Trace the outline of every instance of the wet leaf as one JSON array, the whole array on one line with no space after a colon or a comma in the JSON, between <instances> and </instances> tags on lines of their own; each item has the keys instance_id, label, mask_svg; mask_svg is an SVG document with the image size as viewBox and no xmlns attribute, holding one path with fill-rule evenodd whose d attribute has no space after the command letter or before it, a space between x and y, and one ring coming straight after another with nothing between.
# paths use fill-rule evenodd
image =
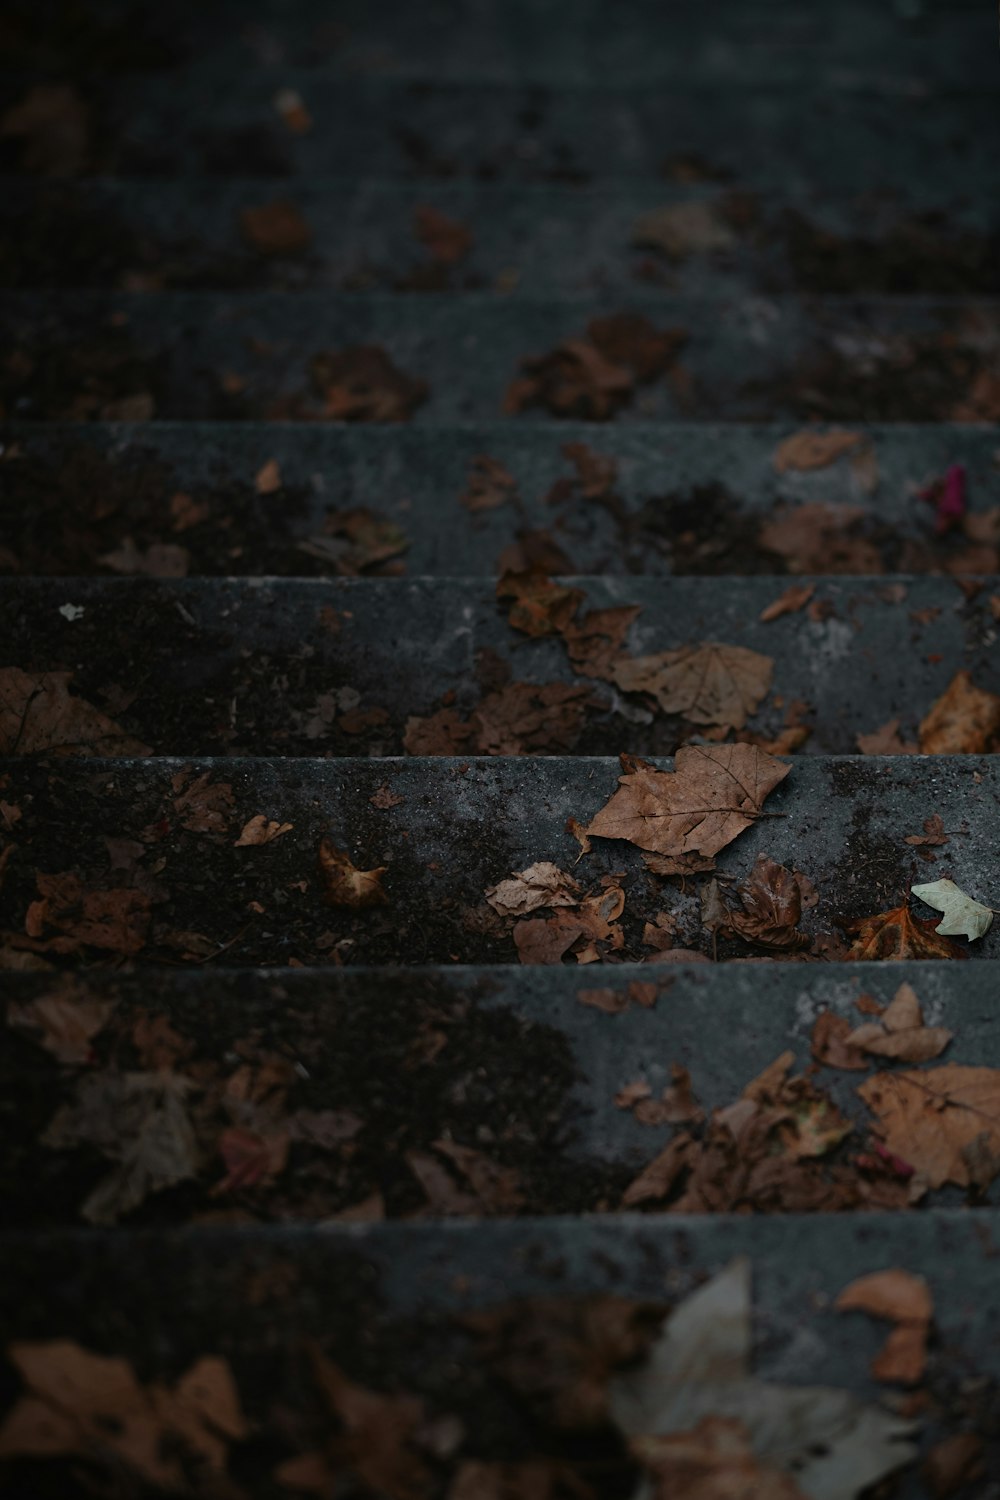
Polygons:
<instances>
[{"instance_id":1,"label":"wet leaf","mask_svg":"<svg viewBox=\"0 0 1000 1500\"><path fill-rule=\"evenodd\" d=\"M995 740L1000 733L1000 696L978 688L973 683L969 672L964 670L957 673L942 696L937 700L919 726L920 751L924 754L981 754L992 748Z\"/></svg>"},{"instance_id":2,"label":"wet leaf","mask_svg":"<svg viewBox=\"0 0 1000 1500\"><path fill-rule=\"evenodd\" d=\"M991 909L975 901L965 893L950 879L942 879L937 881L913 886L910 893L944 915L935 930L941 936L962 935L973 941L983 937L992 925L993 913Z\"/></svg>"},{"instance_id":3,"label":"wet leaf","mask_svg":"<svg viewBox=\"0 0 1000 1500\"><path fill-rule=\"evenodd\" d=\"M682 715L692 723L738 729L743 727L770 689L773 672L773 659L742 647L709 642L699 645L639 658L623 657L612 664L610 678L625 692L646 692L655 697L662 712Z\"/></svg>"},{"instance_id":4,"label":"wet leaf","mask_svg":"<svg viewBox=\"0 0 1000 1500\"><path fill-rule=\"evenodd\" d=\"M379 867L366 871L356 868L347 853L337 849L328 837L323 837L319 849L319 867L324 886L325 899L329 905L358 910L386 904L387 898L381 886L381 879L388 867Z\"/></svg>"},{"instance_id":5,"label":"wet leaf","mask_svg":"<svg viewBox=\"0 0 1000 1500\"><path fill-rule=\"evenodd\" d=\"M108 716L82 698L70 694L71 672L26 673L15 667L0 668L0 755L36 754L46 752L101 756L149 756L151 748L130 736Z\"/></svg>"},{"instance_id":6,"label":"wet leaf","mask_svg":"<svg viewBox=\"0 0 1000 1500\"><path fill-rule=\"evenodd\" d=\"M754 746L737 744L720 746L684 746L676 753L674 772L663 772L638 762L619 779L619 789L586 829L588 836L624 839L655 854L684 858L692 854L701 859L714 856L756 820L768 795L787 775L790 768Z\"/></svg>"}]
</instances>

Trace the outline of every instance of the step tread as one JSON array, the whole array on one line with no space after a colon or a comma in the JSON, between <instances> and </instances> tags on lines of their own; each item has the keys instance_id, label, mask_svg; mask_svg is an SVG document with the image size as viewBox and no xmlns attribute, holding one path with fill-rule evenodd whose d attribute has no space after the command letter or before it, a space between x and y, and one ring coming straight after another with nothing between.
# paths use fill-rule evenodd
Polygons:
<instances>
[{"instance_id":1,"label":"step tread","mask_svg":"<svg viewBox=\"0 0 1000 1500\"><path fill-rule=\"evenodd\" d=\"M643 925L665 909L677 919L673 946L711 952L695 883L653 878L633 845L598 838L584 861L566 820L590 821L615 792L620 771L617 761L584 758L321 760L40 760L4 760L4 800L21 812L9 834L16 847L4 872L8 946L38 949L57 963L115 964L130 950L145 962L223 962L240 966L329 963L333 947L349 963L515 962L512 919L496 918L483 899L486 888L539 860L553 861L597 893L603 875L620 874L625 903L621 947L606 942L610 959L648 958ZM815 758L797 757L760 818L717 856L721 874L746 879L758 853L804 873L819 888L819 904L804 913L800 931L833 941L841 923L897 908L912 882L948 878L990 906L986 872L993 867L993 807L1000 797L1000 759L976 756ZM318 846L325 835L363 871L386 865L384 905L354 912L326 904L317 868ZM293 827L263 847L236 846L246 823L259 816ZM904 841L938 813L950 840L946 847L918 851ZM21 937L29 908L39 898L35 871L68 877L27 921L38 938ZM972 962L1000 954L997 925L972 947ZM93 928L80 906L81 888L119 892L96 900ZM746 943L720 939L719 955L747 955Z\"/></svg>"},{"instance_id":2,"label":"step tread","mask_svg":"<svg viewBox=\"0 0 1000 1500\"><path fill-rule=\"evenodd\" d=\"M793 86L728 89L686 75L667 90L660 84L541 89L525 83L407 81L347 78L284 66L252 68L238 61L223 78L212 66L188 68L183 89L170 73L109 81L93 99L94 135L63 165L62 175L186 176L292 178L342 173L432 179L467 176L517 181L578 183L680 172L722 173L748 187L758 180L834 192L886 192L923 174L953 196L961 183L970 198L994 177L997 123L993 90L934 93L926 97L816 86L808 68ZM285 90L299 95L313 124L305 131L288 128L272 101ZM0 85L10 108L21 108L35 80L8 76ZM19 138L8 142L1 161L6 171L22 171L34 159Z\"/></svg>"},{"instance_id":3,"label":"step tread","mask_svg":"<svg viewBox=\"0 0 1000 1500\"><path fill-rule=\"evenodd\" d=\"M996 249L999 223L990 199L946 202L944 190L921 176L907 186L905 201L816 200L812 194L781 189L747 196L724 187L653 182L622 189L441 182L426 184L305 180L292 186L254 182L159 182L99 179L69 183L8 178L4 191L10 231L0 254L0 284L23 287L184 289L243 288L429 291L495 290L499 295L644 290L691 295L788 291L995 294L1000 288ZM729 239L722 249L669 252L636 241L637 222L660 209L683 207L703 202L709 230ZM427 207L447 216L473 236L471 246L452 265L421 243L414 216ZM290 202L300 217L281 218L279 207Z\"/></svg>"},{"instance_id":4,"label":"step tread","mask_svg":"<svg viewBox=\"0 0 1000 1500\"><path fill-rule=\"evenodd\" d=\"M524 728L521 752L513 722L503 753L614 755L626 742L635 754L670 754L694 728L660 711L650 696L617 694L610 683L578 675L558 637L532 640L510 626L493 579L163 580L117 578L58 580L8 579L0 599L1 664L34 675L70 671L72 694L96 706L118 691L129 699L114 718L123 731L161 755L402 755L410 717L427 718L448 702L464 717L510 682L590 687L593 703L579 705L570 723L553 709L549 727ZM711 639L757 652L773 661L773 684L747 726L770 741L782 734L789 714L810 727L801 754L854 754L859 740L896 718L901 740L915 743L918 725L960 670L969 671L980 690L1000 690L995 610L1000 578L980 578L971 600L956 580L938 577L800 578L794 585L814 590L806 608L765 623L758 618L789 586L779 578L674 578L667 590L654 578L605 579L564 579L586 597L579 610L634 606L642 610L620 649L635 658ZM467 748L494 752L491 743L472 739Z\"/></svg>"},{"instance_id":5,"label":"step tread","mask_svg":"<svg viewBox=\"0 0 1000 1500\"><path fill-rule=\"evenodd\" d=\"M402 300L393 294L346 296L304 292L219 295L204 293L0 293L0 332L11 350L0 388L5 416L33 420L124 416L125 420L212 418L318 420L325 414L323 390L344 391L345 373L310 374L312 357L377 344L407 379L376 405L335 404L332 409L409 416L419 426L467 420L518 421L517 410L504 410L505 397L525 358L547 355L565 339L584 337L592 319L626 312L644 317L657 330L682 329L687 341L656 353L662 373L608 401L585 381L558 384L557 397L524 393L517 401L531 411L536 398L569 416L617 413L618 419L769 420L816 417L832 420L989 420L995 413L997 299L914 298L530 299L468 294ZM624 358L641 361L648 356L630 333ZM364 377L382 393L387 377L381 373Z\"/></svg>"},{"instance_id":6,"label":"step tread","mask_svg":"<svg viewBox=\"0 0 1000 1500\"><path fill-rule=\"evenodd\" d=\"M130 1227L190 1223L205 1228L229 1205L238 1206L252 1224L327 1220L379 1195L387 1218L620 1213L623 1191L682 1128L646 1122L615 1102L619 1090L643 1081L655 1101L670 1083L673 1065L688 1069L695 1098L707 1113L734 1103L748 1084L788 1050L796 1077L812 1066L812 1029L823 1011L861 1025L857 1002L863 994L886 1006L903 983L915 989L927 1022L955 1033L938 1066L1000 1067L1000 1022L995 1013L996 962L959 970L947 963L849 964L820 970L791 965L591 968L377 970L145 971L119 975L91 974L68 989L49 974L7 974L8 1026L0 1037L0 1080L11 1121L2 1169L4 1202L20 1229L71 1225L90 1218L86 1202L114 1167L98 1150L59 1149L44 1138L59 1109L124 1069L153 1065L129 1040L142 1034L170 1037L178 1072L203 1084L235 1076L243 1058L281 1060L293 1070L287 1101L266 1117L273 1131L333 1107L343 1138L298 1137L289 1162L271 1181L217 1191L226 1174L219 1150L228 1118L220 1103L190 1113L202 1152L191 1181L147 1195L124 1219ZM54 998L106 1008L104 1025L68 1067L40 1047L41 1032L14 1018L31 1016L35 1002ZM408 1162L411 1151L427 1156L448 1176L442 1140L473 1151L515 1180L484 1188L478 1203L466 1184L463 1203L425 1194ZM885 1062L871 1057L868 1073L821 1068L813 1081L855 1127L833 1158L856 1185L856 1153L870 1152L873 1117L855 1090ZM611 992L625 1003L633 984L653 987L654 1006L632 1002L617 1015L594 1008L593 997ZM962 1189L945 1185L923 1198L925 1212L963 1202ZM745 1196L757 1212L776 1211L766 1186ZM1000 1193L996 1182L968 1210L979 1218ZM652 1200L647 1206L655 1223L665 1204Z\"/></svg>"}]
</instances>

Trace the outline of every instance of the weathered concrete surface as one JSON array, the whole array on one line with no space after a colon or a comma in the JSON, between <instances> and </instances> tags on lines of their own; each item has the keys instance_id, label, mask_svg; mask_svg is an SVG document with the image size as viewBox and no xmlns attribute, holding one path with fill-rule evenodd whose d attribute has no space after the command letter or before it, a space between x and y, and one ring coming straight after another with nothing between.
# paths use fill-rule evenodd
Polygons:
<instances>
[{"instance_id":1,"label":"weathered concrete surface","mask_svg":"<svg viewBox=\"0 0 1000 1500\"><path fill-rule=\"evenodd\" d=\"M594 700L570 749L580 754L672 754L684 732L678 716L664 716L649 697L618 694L610 685L577 676L558 638L529 639L509 626L491 579L174 580L116 579L9 580L0 595L0 664L32 672L72 671L72 692L98 705L115 688L130 698L115 720L159 755L401 755L409 716L430 716L450 693L458 712L469 714L506 673L513 682L589 684ZM800 612L763 624L758 616L787 586L777 578L600 578L568 580L586 595L582 610L631 605L642 608L623 648L636 657L710 639L744 647L774 659L773 687L749 726L771 739L781 732L791 703L807 705L795 715L811 728L802 754L854 754L858 739L898 717L903 738L914 742L918 723L959 670L969 670L979 688L1000 690L993 607L1000 580L985 578L972 598L951 579L929 577L809 579L823 618ZM559 753L560 741L554 738L542 752Z\"/></svg>"},{"instance_id":2,"label":"weathered concrete surface","mask_svg":"<svg viewBox=\"0 0 1000 1500\"><path fill-rule=\"evenodd\" d=\"M205 961L224 951L226 965L327 964L332 946L350 963L512 962L517 957L511 937L491 933L482 893L499 880L539 860L553 860L594 890L601 875L623 871L625 958L643 958L642 925L664 909L677 918L675 945L711 951L696 892L649 875L636 848L618 841L595 840L593 852L574 867L580 847L566 828L567 818L588 822L616 790L619 767L613 760L549 758L530 760L271 760L3 761L4 800L21 810L3 892L6 928L17 934L37 893L35 872L77 871L85 887L145 889L152 904L144 961ZM803 917L802 931L834 933L840 923L898 907L912 882L947 876L991 906L1000 764L995 757L955 757L800 758L769 800L760 819L717 857L720 872L743 880L760 852L816 881L821 901ZM319 841L327 833L361 870L384 865L387 905L353 914L324 904L316 864ZM929 864L904 842L936 812L951 840ZM260 814L294 827L264 847L235 847L244 823ZM969 950L974 962L1000 953L997 925ZM211 783L232 789L209 795L209 810L178 801L201 778L194 804ZM404 801L383 811L371 802L383 786ZM214 807L216 831L191 830ZM114 960L113 950L89 952L87 962ZM746 956L741 943L719 949L724 956ZM86 947L60 960L77 962Z\"/></svg>"}]
</instances>

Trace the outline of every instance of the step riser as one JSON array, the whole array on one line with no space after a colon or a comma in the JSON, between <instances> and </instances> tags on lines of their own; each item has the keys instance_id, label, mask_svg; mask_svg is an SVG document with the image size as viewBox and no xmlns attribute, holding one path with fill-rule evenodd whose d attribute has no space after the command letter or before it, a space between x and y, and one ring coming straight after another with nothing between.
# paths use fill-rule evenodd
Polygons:
<instances>
[{"instance_id":1,"label":"step riser","mask_svg":"<svg viewBox=\"0 0 1000 1500\"><path fill-rule=\"evenodd\" d=\"M550 1214L615 1211L627 1184L662 1150L676 1128L644 1124L614 1103L618 1090L643 1079L656 1099L670 1083L673 1064L688 1068L695 1096L707 1113L735 1102L746 1085L786 1050L794 1052L796 1075L811 1065L810 1034L820 1012L830 1011L860 1025L856 1002L863 993L886 1005L904 981L915 988L927 1022L955 1032L944 1062L995 1068L1000 1062L1000 1025L991 1014L995 977L987 965L959 974L946 964L840 965L834 972L789 968L767 972L765 995L757 968L661 970L626 965L600 975L583 971L432 971L413 976L396 970L252 975L152 972L87 980L86 994L116 1006L93 1045L95 1066L134 1067L133 1028L163 1019L189 1046L180 1067L227 1078L250 1037L297 1068L287 1109L350 1111L360 1126L349 1148L295 1144L289 1164L272 1183L235 1195L254 1221L323 1220L380 1193L389 1218L428 1215L425 1198L405 1160L408 1152L432 1153L435 1143L452 1140L517 1173L521 1213ZM39 1140L60 1106L71 1101L80 1070L61 1068L36 1045L6 1031L0 1051L0 1080L13 1123L1 1176L11 1219L22 1227L80 1223L82 1204L110 1167L98 1153L47 1149ZM216 1144L227 1121L221 1113L199 1135L207 1155L194 1183L149 1197L131 1224L206 1223L234 1197L213 1191L226 1172ZM854 1090L867 1074L823 1069L816 1080L857 1128L846 1154L866 1150L871 1117ZM604 1014L577 998L605 985L624 996L631 982L658 986L654 1009L632 1004L619 1015ZM54 990L51 977L9 974L5 987L12 1013ZM963 1201L959 1189L942 1188L930 1196L935 1207ZM496 1203L481 1212L510 1215L513 1205Z\"/></svg>"},{"instance_id":2,"label":"step riser","mask_svg":"<svg viewBox=\"0 0 1000 1500\"><path fill-rule=\"evenodd\" d=\"M115 721L159 755L400 755L409 717L432 715L446 696L467 716L500 682L483 674L483 651L507 664L510 681L585 686L557 639L530 640L509 626L490 581L375 580L269 583L74 580L70 584L10 579L0 597L1 664L32 673L71 671L73 693L98 705L112 685L125 690L131 700ZM666 591L659 580L572 580L587 595L583 608L642 607L623 648L635 657L709 639L742 646L774 659L772 690L747 727L771 740L782 732L788 706L798 700L811 731L802 754L855 754L858 740L896 716L906 742L959 668L969 670L978 688L1000 690L993 599L1000 595L1000 579L985 579L972 601L949 579L808 580L829 617L815 620L800 612L763 624L758 617L783 591L778 579L711 580L677 577ZM672 754L686 733L677 716L664 716L647 697L617 697L610 685L589 679L596 702L584 706L579 726L569 738L525 745L525 752L613 755L626 743L637 754ZM356 717L375 708L381 714L370 724Z\"/></svg>"},{"instance_id":3,"label":"step riser","mask_svg":"<svg viewBox=\"0 0 1000 1500\"><path fill-rule=\"evenodd\" d=\"M584 336L590 319L626 310L613 303L500 301L490 296L402 300L392 297L329 298L315 293L245 295L223 299L177 293L157 296L4 294L0 298L0 334L12 352L1 390L7 418L90 420L132 414L132 419L324 419L325 401L311 374L310 358L364 345L380 345L403 374L427 385L427 399L406 409L420 425L476 420L516 421L503 402L524 358L545 355L565 340ZM679 419L772 421L820 417L831 421L966 420L995 411L989 388L977 398L975 379L991 380L999 314L993 302L855 300L808 303L790 299L690 303L671 299L642 303L630 299L627 310L645 315L657 330L682 327L690 335L672 370L634 389L617 416L620 421ZM588 395L563 415L589 417L601 410Z\"/></svg>"},{"instance_id":4,"label":"step riser","mask_svg":"<svg viewBox=\"0 0 1000 1500\"><path fill-rule=\"evenodd\" d=\"M34 872L79 871L85 887L145 887L153 906L137 912L127 930L143 961L202 962L223 951L225 965L328 964L334 945L349 963L515 962L513 938L490 935L484 889L539 860L554 861L595 891L602 875L623 872L625 942L613 958L646 958L642 924L666 909L678 917L674 946L711 951L696 892L650 876L633 846L596 838L592 853L574 868L579 846L565 827L568 817L586 824L617 790L618 765L607 760L534 760L272 761L0 762L5 801L21 809L4 890L8 931L23 932L27 908L37 897ZM815 881L820 904L804 914L800 930L808 934L899 906L911 882L948 877L989 906L983 873L992 868L994 807L1000 794L1000 763L991 757L800 759L767 802L766 815L718 855L719 871L744 879L759 852ZM386 865L386 904L356 913L325 905L315 863L324 834L349 853L360 871ZM951 838L936 864L923 861L906 842L936 812ZM247 821L259 815L294 827L265 847L233 847ZM975 961L1000 953L997 925L970 950ZM194 803L174 801L204 775L231 793L193 792ZM106 965L125 941L114 927L111 950L83 949L89 961ZM52 925L71 935L75 916L56 899ZM385 787L404 802L382 811L370 800ZM753 952L736 942L721 955ZM208 826L208 832L182 828L183 821ZM112 871L112 852L126 873Z\"/></svg>"}]
</instances>

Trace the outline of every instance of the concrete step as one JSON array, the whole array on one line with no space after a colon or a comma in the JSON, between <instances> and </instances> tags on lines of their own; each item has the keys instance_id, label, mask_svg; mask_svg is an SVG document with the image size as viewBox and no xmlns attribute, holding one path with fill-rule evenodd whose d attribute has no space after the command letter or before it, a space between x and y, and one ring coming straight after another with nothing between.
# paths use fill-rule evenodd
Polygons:
<instances>
[{"instance_id":1,"label":"concrete step","mask_svg":"<svg viewBox=\"0 0 1000 1500\"><path fill-rule=\"evenodd\" d=\"M635 1218L476 1224L336 1227L322 1231L223 1227L203 1232L12 1235L0 1242L4 1283L18 1294L5 1300L4 1337L17 1341L76 1340L84 1349L128 1360L140 1380L172 1388L206 1354L227 1363L241 1415L216 1446L216 1463L254 1498L288 1493L272 1477L280 1464L329 1442L332 1400L323 1400L317 1349L367 1397L375 1433L391 1432L411 1483L429 1469L445 1489L461 1463L479 1459L478 1484L490 1481L496 1461L523 1462L545 1455L602 1496L633 1494L637 1476L608 1423L595 1416L582 1434L569 1413L558 1424L555 1392L576 1393L582 1368L597 1406L622 1347L599 1329L619 1329L629 1308L616 1298L647 1304L635 1316L676 1305L740 1256L748 1258L752 1303L752 1373L785 1389L777 1408L787 1410L788 1387L839 1387L869 1405L903 1404L899 1394L876 1384L867 1369L886 1341L886 1322L835 1308L836 1299L854 1279L891 1268L925 1277L935 1313L922 1402L912 1434L920 1453L961 1431L981 1433L984 1463L995 1472L1000 1335L994 1280L996 1214L651 1220ZM66 1466L22 1460L17 1476L24 1494L66 1495ZM895 1490L902 1500L931 1497L931 1476L911 1467ZM402 1446L421 1420L437 1419L421 1447ZM426 1409L379 1399L419 1394ZM988 1477L959 1493L989 1497ZM867 1450L840 1430L835 1446ZM371 1454L372 1439L354 1453Z\"/></svg>"},{"instance_id":2,"label":"concrete step","mask_svg":"<svg viewBox=\"0 0 1000 1500\"><path fill-rule=\"evenodd\" d=\"M434 424L506 418L543 409L584 418L734 420L986 421L995 416L1000 304L989 299L830 299L754 298L621 300L498 298L473 294L401 300L393 295L337 296L317 292L217 295L195 294L7 293L0 295L0 334L9 352L0 375L0 415L31 420L255 419L328 420L337 416ZM527 372L521 361L545 357L565 340L588 338L588 329L619 362L609 375L607 365L588 366L573 352ZM340 363L342 352L372 345L382 350L359 368L353 354ZM646 324L595 324L594 319L636 313ZM668 336L659 343L646 325Z\"/></svg>"},{"instance_id":3,"label":"concrete step","mask_svg":"<svg viewBox=\"0 0 1000 1500\"><path fill-rule=\"evenodd\" d=\"M215 69L279 64L356 74L533 82L540 85L605 83L610 75L623 83L685 79L693 72L739 87L751 79L774 83L821 77L846 87L990 86L990 19L966 0L834 5L715 4L710 17L696 4L614 4L584 0L571 7L512 2L505 5L436 4L425 8L419 25L406 6L384 6L377 20L363 3L340 4L334 22L321 5L172 5L169 22L151 11L137 13L126 4L69 12L67 25L54 24L51 9L16 0L5 10L5 54L23 66L71 74L169 71L177 78L208 58Z\"/></svg>"},{"instance_id":4,"label":"concrete step","mask_svg":"<svg viewBox=\"0 0 1000 1500\"><path fill-rule=\"evenodd\" d=\"M289 179L338 175L433 180L452 178L582 185L593 181L656 177L723 179L742 188L782 187L788 192L891 195L922 177L945 200L983 198L982 184L994 181L999 124L992 90L909 98L896 91L859 92L816 84L807 69L787 88L767 82L733 91L693 73L668 88L656 84L544 90L530 84L356 79L284 66L250 67L238 60L222 75L211 65L188 67L181 87L171 73L105 81L60 106L77 122L70 146L11 127L0 142L0 169L15 174ZM0 110L31 121L37 78L10 73L0 81Z\"/></svg>"},{"instance_id":5,"label":"concrete step","mask_svg":"<svg viewBox=\"0 0 1000 1500\"><path fill-rule=\"evenodd\" d=\"M626 743L634 753L664 755L704 729L662 711L648 692L621 694L610 681L579 675L558 636L531 639L511 626L492 579L182 580L114 579L10 579L0 597L1 668L14 667L38 681L46 673L70 673L73 695L95 706L122 701L114 717L123 732L161 755L401 755L413 742L411 717L429 718L447 703L467 723L478 710L507 724L504 733L469 730L469 752L612 755ZM711 639L751 650L773 661L772 685L746 727L769 742L780 738L790 719L803 728L801 754L854 754L859 740L896 718L901 739L916 744L918 725L961 669L984 691L1000 690L996 613L1000 579L961 580L927 577L800 579L811 595L805 608L766 622L759 618L786 589L782 579L676 577L666 589L659 578L572 578L561 581L584 596L580 610L634 607L639 613L618 650L635 658ZM577 691L571 707L555 703L518 727L515 684L562 684Z\"/></svg>"},{"instance_id":6,"label":"concrete step","mask_svg":"<svg viewBox=\"0 0 1000 1500\"><path fill-rule=\"evenodd\" d=\"M0 430L1 569L6 572L80 575L113 570L107 561L131 541L141 562L119 558L115 566L186 567L191 574L328 575L340 569L403 569L412 576L489 575L504 567L513 547L545 547L548 567L568 573L727 574L780 571L796 562L760 548L760 525L783 514L779 506L851 506L861 511L866 534L880 539L878 552L854 548L848 567L995 570L987 551L969 556L972 539L960 530L936 537L933 510L917 494L957 462L965 467L971 529L988 529L990 512L1000 499L996 430L988 425L857 425L858 445L827 466L805 470L783 467L782 447L797 427L695 424L605 426L541 423L526 416L517 423L455 425L443 430L404 425L252 424L69 424L9 423ZM330 513L366 511L393 528L385 536L406 548L378 559L378 548L334 555L301 546L324 534ZM474 512L460 502L481 455L489 455L510 474L516 488L507 504ZM581 444L615 466L610 505L585 497L567 444ZM257 479L273 462L279 487L260 493ZM185 551L149 554L157 543ZM834 566L828 550L819 566Z\"/></svg>"},{"instance_id":7,"label":"concrete step","mask_svg":"<svg viewBox=\"0 0 1000 1500\"><path fill-rule=\"evenodd\" d=\"M955 1034L939 1066L1000 1067L1000 1026L995 1009L996 964L905 964L649 966L397 970L160 970L86 975L69 986L48 974L7 974L8 1026L0 1036L0 1081L10 1122L1 1176L10 1219L22 1229L114 1220L133 1226L210 1225L235 1211L246 1224L328 1220L376 1197L390 1219L620 1212L629 1186L683 1129L702 1130L615 1103L622 1090L641 1082L653 1108L679 1067L687 1069L696 1102L707 1114L737 1102L747 1085L786 1052L854 1128L822 1160L858 1193L815 1203L816 1208L878 1208L878 1180L859 1172L856 1159L871 1160L878 1124L857 1089L888 1061L871 1056L858 1072L815 1067L810 1042L817 1018L826 1011L857 1027L867 1018L856 1004L863 995L885 1007L904 982L915 990L927 1022ZM169 1060L186 1082L181 1104L197 1144L181 1180L96 1207L91 1199L113 1169L77 1111L86 1095L95 1113L114 1108L112 1090L125 1071L152 1067ZM289 1151L256 1181L226 1184L227 1129L239 1127L281 1139ZM47 1005L101 1017L104 1024L76 1048L51 1055L30 1018ZM979 1218L1000 1193L995 1183L978 1194L945 1183L924 1196L923 1209L962 1205ZM475 1196L443 1142L477 1154L508 1177ZM253 1089L241 1122L234 1092L254 1068L271 1069L273 1095L265 1107ZM739 1205L766 1214L783 1205L770 1185L744 1184ZM447 1189L449 1167L458 1169L451 1200L424 1184L428 1156ZM677 1211L682 1181L671 1192L640 1201L647 1212Z\"/></svg>"},{"instance_id":8,"label":"concrete step","mask_svg":"<svg viewBox=\"0 0 1000 1500\"><path fill-rule=\"evenodd\" d=\"M662 912L672 947L730 958L761 952L740 939L714 938L702 923L701 878L652 875L636 846L600 837L583 860L568 819L586 827L617 790L620 766L607 758L278 760L40 759L28 756L0 764L10 856L5 858L5 942L16 965L24 952L59 965L117 965L125 954L150 962L296 966L330 963L332 951L351 964L513 963L519 958L566 958L585 928L598 934L583 954L612 962L653 958L667 941L647 928ZM799 924L815 958L845 953L842 924L898 909L912 883L949 878L987 907L996 895L988 886L1000 769L996 757L799 757L754 822L716 856L721 876L746 881L759 854L810 878L820 893ZM602 877L617 876L625 913L607 932L594 907L563 944L563 926L517 929L484 901L486 889L539 861L556 863L601 901ZM1000 953L996 925L982 940L945 947L944 953L984 960ZM946 845L919 848L925 821L940 816ZM387 870L352 893L355 882L346 866L335 872L338 851L360 871ZM334 846L326 876L318 866L324 837ZM750 755L749 747L722 746L723 760Z\"/></svg>"},{"instance_id":9,"label":"concrete step","mask_svg":"<svg viewBox=\"0 0 1000 1500\"><path fill-rule=\"evenodd\" d=\"M307 180L289 187L257 181L167 182L102 179L66 183L10 178L4 188L9 234L0 249L0 286L26 288L246 290L319 288L410 292L479 290L544 296L642 290L693 296L790 292L995 295L1000 289L998 217L990 198L956 201L949 186L930 183L921 174L892 199L824 199L787 193L779 186L751 193L710 184L638 183L628 189L441 182L421 184ZM451 221L441 242L427 241L436 224L433 213Z\"/></svg>"}]
</instances>

